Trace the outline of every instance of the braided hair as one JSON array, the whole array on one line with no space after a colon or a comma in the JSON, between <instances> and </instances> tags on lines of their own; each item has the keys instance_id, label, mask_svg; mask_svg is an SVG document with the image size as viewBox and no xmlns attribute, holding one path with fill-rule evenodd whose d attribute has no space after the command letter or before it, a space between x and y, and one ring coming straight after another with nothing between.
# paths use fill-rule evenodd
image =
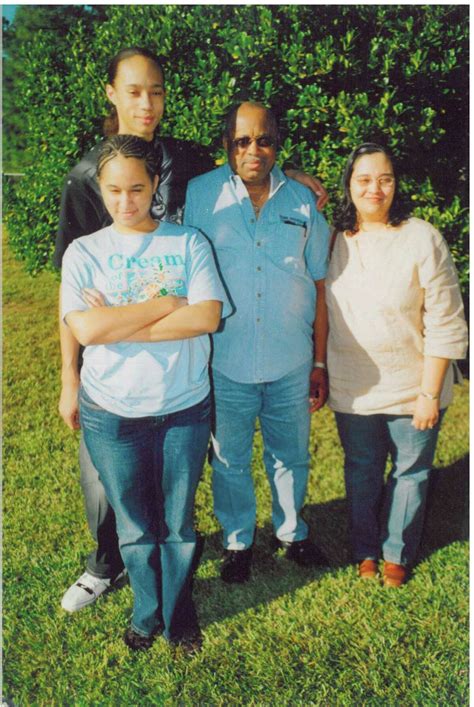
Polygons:
<instances>
[{"instance_id":1,"label":"braided hair","mask_svg":"<svg viewBox=\"0 0 474 707\"><path fill-rule=\"evenodd\" d=\"M121 155L126 158L133 158L144 161L146 171L151 181L158 175L161 167L161 156L153 146L153 144L143 139L133 135L119 134L109 137L101 144L98 159L96 170L98 180L102 170L107 163L119 155Z\"/></svg>"}]
</instances>

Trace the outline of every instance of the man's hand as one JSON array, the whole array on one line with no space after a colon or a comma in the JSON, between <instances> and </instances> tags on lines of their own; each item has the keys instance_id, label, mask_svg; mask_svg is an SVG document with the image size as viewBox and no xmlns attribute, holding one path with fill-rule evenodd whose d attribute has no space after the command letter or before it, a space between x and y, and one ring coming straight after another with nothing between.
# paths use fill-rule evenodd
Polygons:
<instances>
[{"instance_id":1,"label":"man's hand","mask_svg":"<svg viewBox=\"0 0 474 707\"><path fill-rule=\"evenodd\" d=\"M285 170L286 176L299 182L310 189L315 195L317 199L317 209L322 210L329 200L328 194L324 187L318 179L302 171L291 169Z\"/></svg>"},{"instance_id":2,"label":"man's hand","mask_svg":"<svg viewBox=\"0 0 474 707\"><path fill-rule=\"evenodd\" d=\"M76 430L80 429L79 416L78 394L79 388L79 379L78 377L73 380L72 379L62 385L58 409L61 416L68 427L72 430Z\"/></svg>"},{"instance_id":3,"label":"man's hand","mask_svg":"<svg viewBox=\"0 0 474 707\"><path fill-rule=\"evenodd\" d=\"M327 371L321 368L313 368L313 369L310 375L310 388L309 407L310 413L314 413L323 407L327 399L329 391Z\"/></svg>"}]
</instances>

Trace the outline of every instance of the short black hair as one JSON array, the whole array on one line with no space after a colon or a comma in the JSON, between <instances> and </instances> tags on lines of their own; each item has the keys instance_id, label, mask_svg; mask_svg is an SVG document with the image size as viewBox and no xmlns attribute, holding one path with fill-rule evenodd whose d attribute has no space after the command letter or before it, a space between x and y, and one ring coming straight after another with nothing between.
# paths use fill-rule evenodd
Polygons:
<instances>
[{"instance_id":1,"label":"short black hair","mask_svg":"<svg viewBox=\"0 0 474 707\"><path fill-rule=\"evenodd\" d=\"M238 111L242 105L247 104L263 109L267 115L272 135L278 142L279 134L278 122L274 113L270 108L259 102L250 100L242 101L233 104L226 115L224 127L224 136L228 141L232 140L235 133L236 117Z\"/></svg>"}]
</instances>

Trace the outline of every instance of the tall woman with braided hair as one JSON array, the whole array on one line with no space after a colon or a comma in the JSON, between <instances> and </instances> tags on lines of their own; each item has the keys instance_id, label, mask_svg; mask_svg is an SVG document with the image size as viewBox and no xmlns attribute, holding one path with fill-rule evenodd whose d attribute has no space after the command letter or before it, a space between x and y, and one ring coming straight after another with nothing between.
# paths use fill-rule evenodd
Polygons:
<instances>
[{"instance_id":1,"label":"tall woman with braided hair","mask_svg":"<svg viewBox=\"0 0 474 707\"><path fill-rule=\"evenodd\" d=\"M116 516L120 550L134 593L133 621L124 638L130 649L148 649L159 632L172 642L194 649L200 642L200 633L191 594L196 539L193 527L194 497L208 445L210 411L208 365L210 346L208 334L218 327L225 296L208 242L194 230L174 224L154 221L149 210L158 181L155 153L144 139L128 135L116 135L103 143L97 165L97 175L104 204L113 221L111 225L75 240L68 248L63 259L61 294L61 318L85 349L81 373L80 422L84 440Z\"/></svg>"}]
</instances>

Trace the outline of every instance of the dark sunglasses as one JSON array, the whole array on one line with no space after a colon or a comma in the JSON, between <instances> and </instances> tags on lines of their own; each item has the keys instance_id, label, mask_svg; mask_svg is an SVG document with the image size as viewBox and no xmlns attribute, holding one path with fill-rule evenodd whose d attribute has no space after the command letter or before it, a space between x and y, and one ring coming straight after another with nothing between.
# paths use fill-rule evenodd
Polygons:
<instances>
[{"instance_id":1,"label":"dark sunglasses","mask_svg":"<svg viewBox=\"0 0 474 707\"><path fill-rule=\"evenodd\" d=\"M247 136L242 137L232 140L231 143L234 148L245 149L254 141L256 142L257 146L262 148L274 146L276 142L274 138L268 135L263 135L256 138L251 138Z\"/></svg>"}]
</instances>

